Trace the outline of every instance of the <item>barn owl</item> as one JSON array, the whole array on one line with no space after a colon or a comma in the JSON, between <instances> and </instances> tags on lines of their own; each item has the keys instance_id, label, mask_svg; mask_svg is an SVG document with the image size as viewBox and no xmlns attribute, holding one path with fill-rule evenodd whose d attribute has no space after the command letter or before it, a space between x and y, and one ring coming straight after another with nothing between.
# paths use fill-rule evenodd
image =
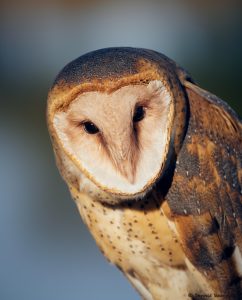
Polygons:
<instances>
[{"instance_id":1,"label":"barn owl","mask_svg":"<svg viewBox=\"0 0 242 300\"><path fill-rule=\"evenodd\" d=\"M173 61L160 53L151 50L121 47L103 49L88 53L69 63L58 75L49 93L47 109L48 126L58 167L68 186L82 218L105 257L122 271L144 300L170 299L200 299L206 297L213 299L242 299L242 206L241 202L242 186L242 124L235 112L224 102L214 95L197 86L189 75Z\"/></svg>"}]
</instances>

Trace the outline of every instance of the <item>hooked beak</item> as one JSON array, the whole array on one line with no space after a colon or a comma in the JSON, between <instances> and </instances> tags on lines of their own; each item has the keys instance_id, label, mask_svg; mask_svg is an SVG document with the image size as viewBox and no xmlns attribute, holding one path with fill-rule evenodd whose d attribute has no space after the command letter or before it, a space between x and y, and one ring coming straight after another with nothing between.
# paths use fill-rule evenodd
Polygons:
<instances>
[{"instance_id":1,"label":"hooked beak","mask_svg":"<svg viewBox=\"0 0 242 300\"><path fill-rule=\"evenodd\" d=\"M136 172L136 168L138 157L138 148L136 144L135 137L130 135L129 139L125 138L125 142L122 142L123 139L117 142L110 147L109 151L111 155L112 160L115 167L122 176L125 177L130 184L134 184L135 182ZM126 142L129 141L128 143Z\"/></svg>"}]
</instances>

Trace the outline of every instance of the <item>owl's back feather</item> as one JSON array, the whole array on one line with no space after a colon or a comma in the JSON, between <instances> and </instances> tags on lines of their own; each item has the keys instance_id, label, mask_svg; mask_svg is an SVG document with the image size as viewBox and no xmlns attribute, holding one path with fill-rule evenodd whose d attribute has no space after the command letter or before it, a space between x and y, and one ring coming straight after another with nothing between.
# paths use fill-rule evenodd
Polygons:
<instances>
[{"instance_id":1,"label":"owl's back feather","mask_svg":"<svg viewBox=\"0 0 242 300\"><path fill-rule=\"evenodd\" d=\"M242 295L241 287L242 273L242 200L241 196L242 162L242 145L241 122L234 112L222 101L215 96L189 82L185 82L190 108L190 114L188 130L182 147L177 159L176 168L172 184L167 196L168 204L170 208L170 217L174 222L185 253L192 264L203 276L209 284L212 293L219 295L223 299L241 299Z\"/></svg>"}]
</instances>

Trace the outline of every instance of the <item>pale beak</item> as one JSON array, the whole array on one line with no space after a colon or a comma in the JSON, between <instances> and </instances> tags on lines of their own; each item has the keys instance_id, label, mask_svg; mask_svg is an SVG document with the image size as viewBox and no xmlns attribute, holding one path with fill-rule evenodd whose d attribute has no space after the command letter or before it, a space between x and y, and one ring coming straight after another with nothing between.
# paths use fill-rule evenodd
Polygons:
<instances>
[{"instance_id":1,"label":"pale beak","mask_svg":"<svg viewBox=\"0 0 242 300\"><path fill-rule=\"evenodd\" d=\"M112 158L113 163L116 169L127 179L130 184L134 184L135 181L136 169L138 149L133 136L132 136L127 139L128 138L124 138L125 142L121 143L123 142L120 140L111 146L109 150ZM129 143L126 142L129 141Z\"/></svg>"}]
</instances>

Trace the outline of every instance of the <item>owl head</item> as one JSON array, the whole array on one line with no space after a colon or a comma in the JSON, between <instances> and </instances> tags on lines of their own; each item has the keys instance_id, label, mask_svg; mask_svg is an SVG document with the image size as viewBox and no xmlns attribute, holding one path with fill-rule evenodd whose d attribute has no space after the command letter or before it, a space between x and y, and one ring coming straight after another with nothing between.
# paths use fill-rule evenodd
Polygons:
<instances>
[{"instance_id":1,"label":"owl head","mask_svg":"<svg viewBox=\"0 0 242 300\"><path fill-rule=\"evenodd\" d=\"M49 93L47 115L49 129L53 142L58 165L62 174L69 185L75 185L77 189L86 188L86 192L96 189L109 195L108 199L134 199L146 194L163 175L171 159L177 152L181 144L185 132L187 112L186 97L180 80L188 75L172 61L160 53L149 50L133 48L108 48L95 51L82 56L68 64L58 75Z\"/></svg>"}]
</instances>

